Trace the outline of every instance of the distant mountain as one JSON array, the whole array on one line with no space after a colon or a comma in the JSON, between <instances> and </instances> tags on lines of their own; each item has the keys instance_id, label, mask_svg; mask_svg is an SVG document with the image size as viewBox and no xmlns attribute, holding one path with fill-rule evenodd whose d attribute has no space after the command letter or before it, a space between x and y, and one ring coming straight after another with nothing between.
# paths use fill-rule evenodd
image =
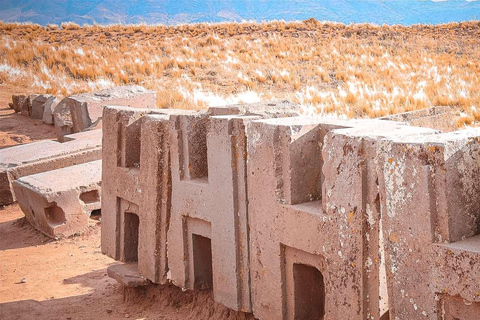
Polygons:
<instances>
[{"instance_id":1,"label":"distant mountain","mask_svg":"<svg viewBox=\"0 0 480 320\"><path fill-rule=\"evenodd\" d=\"M457 21L480 20L480 0L127 0L0 0L0 20L7 22L32 22L44 25L51 23L59 24L66 21L70 21L82 24L142 23L175 25L185 23L253 20L260 21L277 19L282 20L303 20L313 17L317 19L347 23L370 22L380 24L399 24L408 25L418 23L436 24Z\"/></svg>"}]
</instances>

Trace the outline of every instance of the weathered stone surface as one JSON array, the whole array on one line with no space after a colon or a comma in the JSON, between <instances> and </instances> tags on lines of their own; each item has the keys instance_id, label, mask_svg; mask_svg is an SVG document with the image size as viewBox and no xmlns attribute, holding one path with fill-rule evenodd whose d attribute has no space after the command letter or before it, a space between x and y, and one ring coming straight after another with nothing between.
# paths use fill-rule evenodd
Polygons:
<instances>
[{"instance_id":1,"label":"weathered stone surface","mask_svg":"<svg viewBox=\"0 0 480 320\"><path fill-rule=\"evenodd\" d=\"M330 120L297 116L297 108L287 103L275 113L275 106L246 105L209 108L207 112L136 109L125 107L105 107L104 114L102 252L122 261L138 261L130 270L156 283L170 282L185 289L212 289L216 301L232 309L252 312L258 319L443 319L477 319L480 308L480 293L475 285L480 279L478 265L480 257L480 183L477 178L480 172L480 128L448 133L386 120ZM124 285L131 285L125 278L120 278Z\"/></svg>"},{"instance_id":2,"label":"weathered stone surface","mask_svg":"<svg viewBox=\"0 0 480 320\"><path fill-rule=\"evenodd\" d=\"M103 213L102 252L124 261L137 259L140 273L155 283L165 283L167 279L167 229L170 235L169 264L172 281L180 286L192 289L199 286L209 287L208 281L201 284L192 280L198 272L198 263L190 250L188 260L183 263L183 246L191 247L190 240L183 240L182 221L186 220L190 228L187 238L200 236L199 241L205 244L210 241L213 260L210 259L214 269L220 271L211 277L216 301L236 310L251 311L250 296L249 258L245 167L246 156L244 122L260 117L241 115L247 112L234 107L226 107L234 115L213 116L211 111L202 113L182 110L145 110L117 107L106 107L104 111L103 126L105 146L103 150L104 172L103 189L103 207L110 209ZM131 240L130 221L138 219L138 243ZM194 203L199 205L197 210L185 211L185 206L192 207ZM172 185L176 187L176 193L172 195ZM186 270L180 266L185 263L189 266ZM116 231L119 224L120 236Z\"/></svg>"},{"instance_id":3,"label":"weathered stone surface","mask_svg":"<svg viewBox=\"0 0 480 320\"><path fill-rule=\"evenodd\" d=\"M13 96L12 94L13 109L14 109L16 113L20 113L21 111L25 109L28 110L28 96L24 94L14 94Z\"/></svg>"},{"instance_id":4,"label":"weathered stone surface","mask_svg":"<svg viewBox=\"0 0 480 320\"><path fill-rule=\"evenodd\" d=\"M42 172L100 159L101 157L101 145L102 141L101 130L95 130L86 132L74 134L66 137L66 142L62 143L46 140L23 145L15 146L0 150L0 204L3 205L9 204L15 201L15 195L12 188L12 182L21 177Z\"/></svg>"},{"instance_id":5,"label":"weathered stone surface","mask_svg":"<svg viewBox=\"0 0 480 320\"><path fill-rule=\"evenodd\" d=\"M132 287L132 288L144 286L150 284L150 281L144 277L138 272L138 268L137 263L127 263L121 264L112 265L107 268L107 272L108 276L116 280L121 284L126 287Z\"/></svg>"},{"instance_id":6,"label":"weathered stone surface","mask_svg":"<svg viewBox=\"0 0 480 320\"><path fill-rule=\"evenodd\" d=\"M378 128L378 132L409 132L408 127L376 120L362 121L332 121L301 118L256 120L246 128L249 141L248 154L248 198L249 208L253 313L261 319L284 319L325 317L325 319L377 319L387 310L380 300L380 280L378 238L378 218L368 225L367 216L377 197L374 175L375 165L366 165L375 155L373 143L382 137L373 135L373 128ZM323 288L315 294L314 301L302 301L302 293L319 287ZM372 136L370 143L364 139L370 132ZM315 282L322 283L312 288L308 285ZM323 306L315 310L312 305ZM351 126L354 128L332 130Z\"/></svg>"},{"instance_id":7,"label":"weathered stone surface","mask_svg":"<svg viewBox=\"0 0 480 320\"><path fill-rule=\"evenodd\" d=\"M57 105L60 101L60 100L53 96L50 96L45 102L42 107L43 108L43 112L42 119L45 124L54 124L53 113Z\"/></svg>"},{"instance_id":8,"label":"weathered stone surface","mask_svg":"<svg viewBox=\"0 0 480 320\"><path fill-rule=\"evenodd\" d=\"M477 308L480 307L480 286L476 285L480 277L480 234L466 239L447 244L434 244L435 260L434 284L436 293L441 295L445 301L445 297L460 297L467 305L473 303L477 303Z\"/></svg>"},{"instance_id":9,"label":"weathered stone surface","mask_svg":"<svg viewBox=\"0 0 480 320\"><path fill-rule=\"evenodd\" d=\"M476 178L480 172L480 130L477 128L449 133L411 136L402 138L393 136L384 141L378 151L378 160L381 165L381 173L379 177L383 215L383 234L385 241L386 259L389 288L390 318L413 319L424 317L437 318L442 314L441 305L453 303L450 299L450 291L465 294L465 299L474 299L466 286L462 288L459 283L451 282L454 278L441 276L437 274L452 263L460 263L455 255L447 256L445 250L456 251L454 243L447 246L454 246L449 250L434 243L453 243L479 234L480 202L478 195L480 183ZM439 255L444 257L441 268L436 270L434 262L438 259ZM467 276L465 269L458 269ZM440 299L441 294L447 295ZM439 305L438 299L443 300ZM471 270L476 267L470 265ZM469 271L470 275L476 274ZM463 319L474 319L467 317Z\"/></svg>"},{"instance_id":10,"label":"weathered stone surface","mask_svg":"<svg viewBox=\"0 0 480 320\"><path fill-rule=\"evenodd\" d=\"M435 106L433 107L396 114L378 118L382 120L399 121L407 123L410 125L437 129L444 131L454 131L458 129L456 122L458 118L459 110L450 106Z\"/></svg>"},{"instance_id":11,"label":"weathered stone surface","mask_svg":"<svg viewBox=\"0 0 480 320\"><path fill-rule=\"evenodd\" d=\"M170 116L171 128L171 150L172 199L170 225L168 233L168 258L172 281L175 285L189 289L213 288L215 301L234 310L251 311L249 264L248 225L246 194L246 145L245 124L260 117L256 116L228 115L209 117L205 114L175 115Z\"/></svg>"},{"instance_id":12,"label":"weathered stone surface","mask_svg":"<svg viewBox=\"0 0 480 320\"><path fill-rule=\"evenodd\" d=\"M287 100L273 100L271 101L247 104L239 104L223 106L211 107L208 109L208 113L213 116L228 115L243 115L260 116L264 118L273 118L286 117L299 116L301 113L301 107L297 104L295 104Z\"/></svg>"},{"instance_id":13,"label":"weathered stone surface","mask_svg":"<svg viewBox=\"0 0 480 320\"><path fill-rule=\"evenodd\" d=\"M27 116L32 116L32 112L33 102L39 95L37 94L30 94L28 97L27 101L26 108L22 109L21 114ZM25 105L24 106L25 108Z\"/></svg>"},{"instance_id":14,"label":"weathered stone surface","mask_svg":"<svg viewBox=\"0 0 480 320\"><path fill-rule=\"evenodd\" d=\"M169 130L168 113L179 112L174 110L146 109L136 109L125 107L105 107L103 115L103 133L104 145L103 149L102 212L102 253L122 261L138 261L139 273L155 283L166 283L167 277L166 244L166 235L170 213L170 202L171 184L169 168L169 143L168 134Z\"/></svg>"},{"instance_id":15,"label":"weathered stone surface","mask_svg":"<svg viewBox=\"0 0 480 320\"><path fill-rule=\"evenodd\" d=\"M54 107L53 112L53 123L56 129L57 133L57 137L59 141L63 141L63 137L73 133L73 123L71 117L70 109L67 104L69 98L67 97L58 102Z\"/></svg>"},{"instance_id":16,"label":"weathered stone surface","mask_svg":"<svg viewBox=\"0 0 480 320\"><path fill-rule=\"evenodd\" d=\"M43 119L44 109L44 105L47 100L54 96L48 95L31 95L30 97L29 95L29 100L33 100L31 102L31 114L32 118L37 119Z\"/></svg>"},{"instance_id":17,"label":"weathered stone surface","mask_svg":"<svg viewBox=\"0 0 480 320\"><path fill-rule=\"evenodd\" d=\"M155 92L147 90L140 86L133 85L131 86L124 86L88 93L77 94L64 99L57 105L54 111L54 121L59 138L63 135L73 132L81 132L93 126L97 128L102 116L103 108L108 105L127 106L138 108L156 108L156 99Z\"/></svg>"},{"instance_id":18,"label":"weathered stone surface","mask_svg":"<svg viewBox=\"0 0 480 320\"><path fill-rule=\"evenodd\" d=\"M14 109L14 106L12 102L10 102L8 103L9 107L9 108Z\"/></svg>"},{"instance_id":19,"label":"weathered stone surface","mask_svg":"<svg viewBox=\"0 0 480 320\"><path fill-rule=\"evenodd\" d=\"M36 228L49 237L67 237L83 230L88 226L88 218L93 210L100 209L101 160L98 160L23 177L13 182L13 186L18 202L28 221Z\"/></svg>"}]
</instances>

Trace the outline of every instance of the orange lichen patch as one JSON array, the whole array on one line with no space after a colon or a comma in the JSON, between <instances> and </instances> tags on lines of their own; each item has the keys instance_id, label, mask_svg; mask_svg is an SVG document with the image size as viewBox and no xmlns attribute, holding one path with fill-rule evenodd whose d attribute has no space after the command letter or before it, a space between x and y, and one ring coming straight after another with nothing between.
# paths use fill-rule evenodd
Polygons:
<instances>
[{"instance_id":1,"label":"orange lichen patch","mask_svg":"<svg viewBox=\"0 0 480 320\"><path fill-rule=\"evenodd\" d=\"M392 232L389 236L389 240L394 243L397 243L399 240L397 236L393 233Z\"/></svg>"},{"instance_id":2,"label":"orange lichen patch","mask_svg":"<svg viewBox=\"0 0 480 320\"><path fill-rule=\"evenodd\" d=\"M354 215L354 211L351 211L348 216L348 223L352 223L353 221Z\"/></svg>"}]
</instances>

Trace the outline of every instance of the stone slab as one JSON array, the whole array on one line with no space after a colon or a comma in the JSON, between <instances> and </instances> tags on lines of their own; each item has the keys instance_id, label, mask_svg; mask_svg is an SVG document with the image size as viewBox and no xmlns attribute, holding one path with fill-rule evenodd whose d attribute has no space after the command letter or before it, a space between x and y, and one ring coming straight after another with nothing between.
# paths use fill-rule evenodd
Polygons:
<instances>
[{"instance_id":1,"label":"stone slab","mask_svg":"<svg viewBox=\"0 0 480 320\"><path fill-rule=\"evenodd\" d=\"M124 264L120 264L112 265L107 268L107 272L108 276L114 279L122 285L122 286L135 288L136 287L146 286L150 284L150 281L141 275L138 271L138 263L126 263Z\"/></svg>"},{"instance_id":2,"label":"stone slab","mask_svg":"<svg viewBox=\"0 0 480 320\"><path fill-rule=\"evenodd\" d=\"M70 236L85 229L88 225L88 218L93 210L100 210L101 178L101 160L98 160L40 173L23 177L13 182L13 186L18 202L28 221L37 229L48 236L53 238Z\"/></svg>"},{"instance_id":3,"label":"stone slab","mask_svg":"<svg viewBox=\"0 0 480 320\"><path fill-rule=\"evenodd\" d=\"M57 133L59 138L63 135L75 132L80 132L92 127L99 128L104 107L108 105L128 106L136 108L156 108L156 96L154 91L150 91L140 86L133 85L127 86L116 87L95 92L84 93L70 96L64 99L55 107L54 114L54 123L57 128Z\"/></svg>"},{"instance_id":4,"label":"stone slab","mask_svg":"<svg viewBox=\"0 0 480 320\"><path fill-rule=\"evenodd\" d=\"M12 182L21 177L42 172L100 159L101 155L102 135L101 130L94 130L66 136L66 142L62 143L54 141L45 140L22 145L5 148L0 150L0 205L6 205L15 201L15 196L12 186Z\"/></svg>"}]
</instances>

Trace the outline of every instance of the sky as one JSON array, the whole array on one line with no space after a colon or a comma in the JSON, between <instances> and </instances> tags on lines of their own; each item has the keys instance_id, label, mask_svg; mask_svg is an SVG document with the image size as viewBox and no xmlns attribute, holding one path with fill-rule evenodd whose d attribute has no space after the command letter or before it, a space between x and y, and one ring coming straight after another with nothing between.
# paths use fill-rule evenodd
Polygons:
<instances>
[{"instance_id":1,"label":"sky","mask_svg":"<svg viewBox=\"0 0 480 320\"><path fill-rule=\"evenodd\" d=\"M345 23L354 23L397 24L408 25L421 23L432 24L476 20L480 19L480 0L474 0L54 0L0 0L0 20L7 22L32 22L42 24L59 24L70 21L80 24L122 24L139 23L177 25L187 23L235 21L304 20L312 18L322 21L333 21Z\"/></svg>"}]
</instances>

